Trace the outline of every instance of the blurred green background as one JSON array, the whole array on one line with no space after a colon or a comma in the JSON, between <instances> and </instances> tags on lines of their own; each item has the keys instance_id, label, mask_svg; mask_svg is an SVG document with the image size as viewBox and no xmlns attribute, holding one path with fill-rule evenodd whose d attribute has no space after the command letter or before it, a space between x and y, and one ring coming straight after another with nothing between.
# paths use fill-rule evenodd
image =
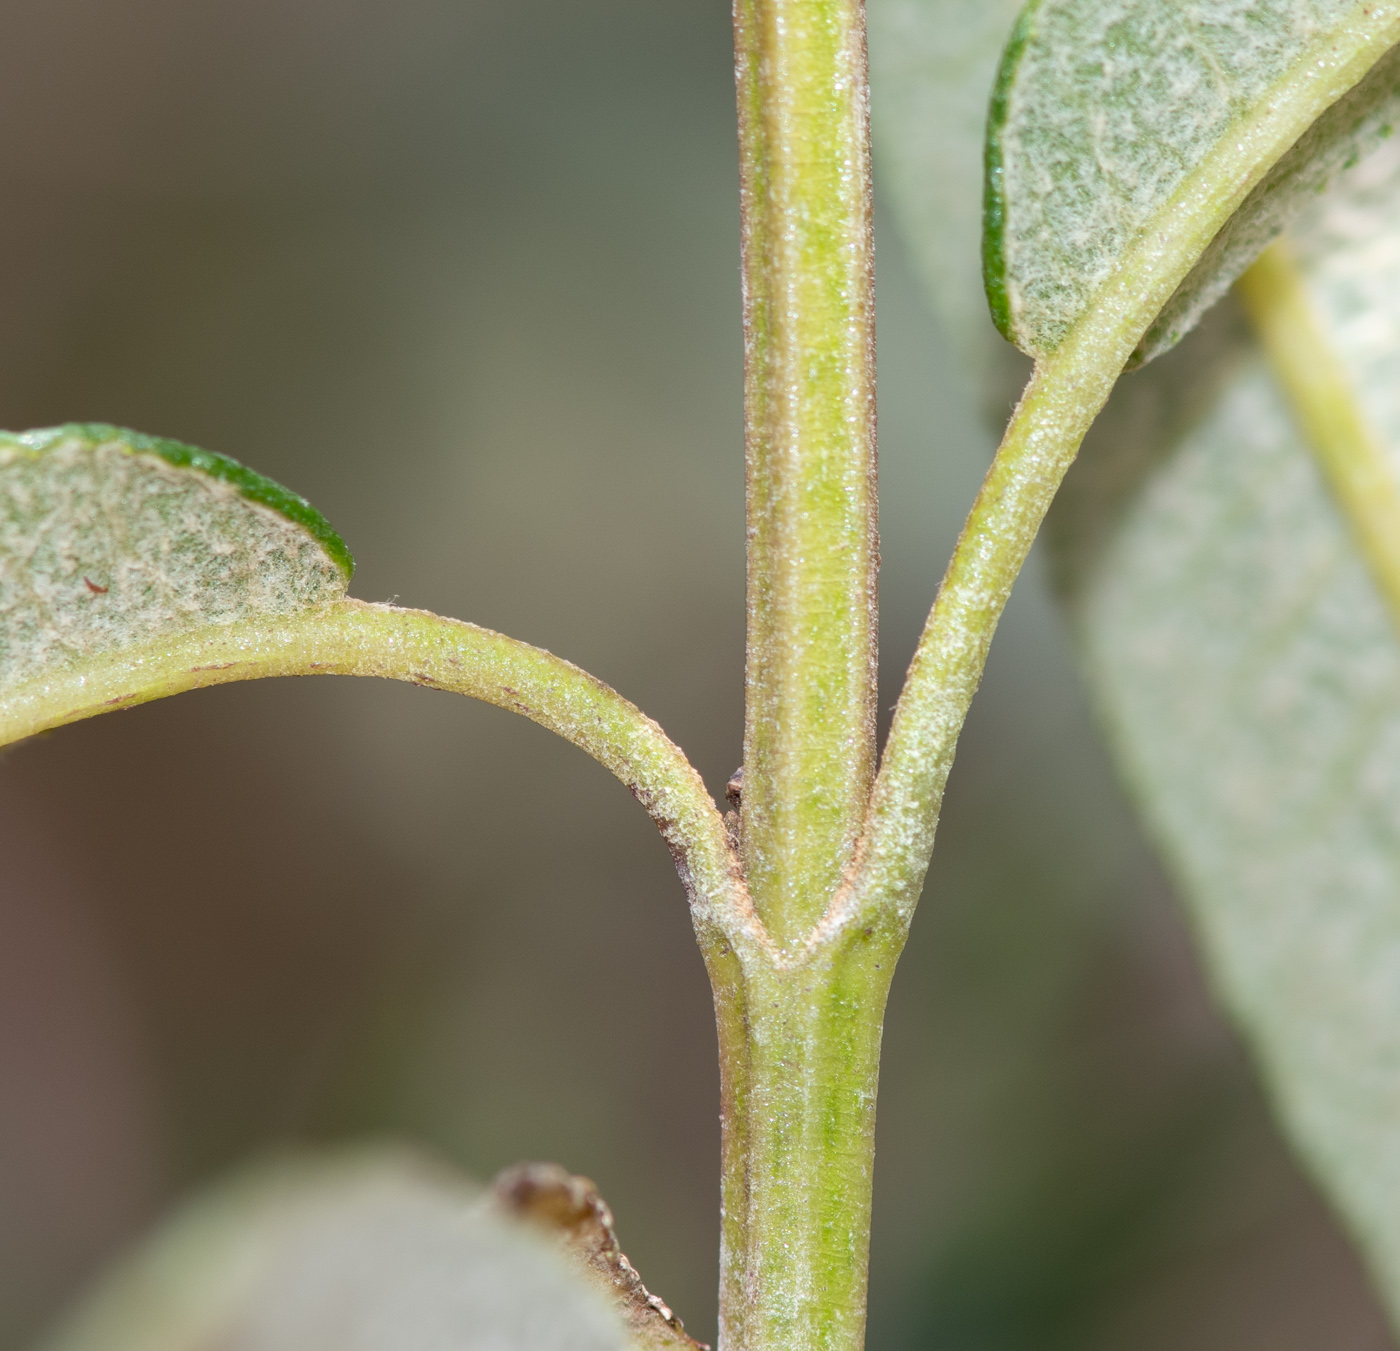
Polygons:
<instances>
[{"instance_id":1,"label":"blurred green background","mask_svg":"<svg viewBox=\"0 0 1400 1351\"><path fill-rule=\"evenodd\" d=\"M0 8L0 426L107 420L231 453L311 497L357 552L356 595L437 609L548 647L608 680L663 723L718 792L740 759L743 619L741 395L736 169L727 6L716 0L7 0ZM717 1084L709 994L667 851L622 787L572 748L508 714L417 689L348 681L287 681L218 689L68 729L10 750L0 766L0 1348L23 1347L94 1272L190 1187L261 1148L369 1135L416 1139L482 1177L522 1157L555 1159L598 1180L635 1264L703 1340L713 1339L717 1233ZM1244 1053L1214 1012L1183 921L1112 780L1034 561L1005 620L954 771L932 875L887 1020L871 1284L872 1348L1382 1351L1391 1345L1354 1253L1275 1133ZM933 323L889 219L878 219L885 706L890 705L957 528L992 448L949 341Z\"/></svg>"}]
</instances>

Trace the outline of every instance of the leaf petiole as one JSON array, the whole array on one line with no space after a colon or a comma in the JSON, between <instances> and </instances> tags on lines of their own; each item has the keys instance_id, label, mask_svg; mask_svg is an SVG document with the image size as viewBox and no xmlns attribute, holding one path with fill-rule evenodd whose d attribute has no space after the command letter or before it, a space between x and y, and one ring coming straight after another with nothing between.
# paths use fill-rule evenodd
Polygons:
<instances>
[{"instance_id":1,"label":"leaf petiole","mask_svg":"<svg viewBox=\"0 0 1400 1351\"><path fill-rule=\"evenodd\" d=\"M673 854L688 891L697 933L706 959L755 940L752 913L719 814L696 770L657 724L607 685L547 651L477 626L429 613L346 598L283 617L263 616L224 626L209 626L65 669L58 668L7 690L0 706L0 747L50 728L193 689L261 677L338 674L388 678L466 695L525 716L579 746L623 782L654 819Z\"/></svg>"}]
</instances>

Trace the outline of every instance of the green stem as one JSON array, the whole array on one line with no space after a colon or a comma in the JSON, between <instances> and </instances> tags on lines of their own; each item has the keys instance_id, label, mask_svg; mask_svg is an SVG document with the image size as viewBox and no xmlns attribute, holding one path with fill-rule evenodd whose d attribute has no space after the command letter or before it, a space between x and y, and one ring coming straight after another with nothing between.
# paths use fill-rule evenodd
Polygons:
<instances>
[{"instance_id":1,"label":"green stem","mask_svg":"<svg viewBox=\"0 0 1400 1351\"><path fill-rule=\"evenodd\" d=\"M1191 191L1180 193L1158 211L1058 347L1038 361L959 540L911 664L869 802L867 821L852 870L807 941L813 959L828 951L858 952L852 944L864 938L884 977L900 950L928 867L944 790L960 732L984 669L991 640L1010 593L1055 493L1141 337L1221 226L1267 169L1329 102L1355 82L1386 47L1385 34L1356 34L1348 49L1311 65L1253 115L1201 165ZM864 1061L852 1055L852 1079L866 1084ZM879 1017L883 1002L872 997L869 1017Z\"/></svg>"},{"instance_id":2,"label":"green stem","mask_svg":"<svg viewBox=\"0 0 1400 1351\"><path fill-rule=\"evenodd\" d=\"M876 524L873 277L864 13L862 0L736 0L734 11L741 161L745 330L749 594L742 834L748 881L757 911L780 947L798 943L828 904L855 849L874 770Z\"/></svg>"},{"instance_id":3,"label":"green stem","mask_svg":"<svg viewBox=\"0 0 1400 1351\"><path fill-rule=\"evenodd\" d=\"M746 879L764 930L714 982L722 1076L723 1202L720 1308L720 1351L856 1351L863 1344L875 1095L881 1020L890 967L865 944L809 950L806 942L854 857L874 771L876 535L873 265L863 0L734 0L742 184L748 506L748 631L741 837Z\"/></svg>"},{"instance_id":4,"label":"green stem","mask_svg":"<svg viewBox=\"0 0 1400 1351\"><path fill-rule=\"evenodd\" d=\"M884 1006L898 950L882 932L853 930L795 960L778 961L758 950L741 958L742 984L728 1003L744 1033L727 1047L721 1020L724 1071L724 1212L720 1351L860 1351L864 1338L877 1077Z\"/></svg>"},{"instance_id":5,"label":"green stem","mask_svg":"<svg viewBox=\"0 0 1400 1351\"><path fill-rule=\"evenodd\" d=\"M1296 412L1323 475L1349 523L1396 623L1400 624L1400 488L1385 448L1366 421L1354 386L1328 338L1306 292L1305 283L1287 245L1281 241L1271 245L1238 282L1238 289L1275 373Z\"/></svg>"},{"instance_id":6,"label":"green stem","mask_svg":"<svg viewBox=\"0 0 1400 1351\"><path fill-rule=\"evenodd\" d=\"M191 689L266 676L341 674L390 678L463 694L524 715L578 745L620 779L653 817L672 852L688 892L700 945L716 979L729 980L735 951L746 951L763 942L719 814L697 772L657 725L609 687L553 654L485 629L421 611L345 600L281 619L261 618L162 641L145 650L125 651L68 672L56 671L7 693L0 705L0 746L47 729Z\"/></svg>"},{"instance_id":7,"label":"green stem","mask_svg":"<svg viewBox=\"0 0 1400 1351\"><path fill-rule=\"evenodd\" d=\"M1021 401L954 555L911 668L870 804L868 829L849 877L798 954L775 963L759 950L740 961L743 983L721 1028L725 1136L721 1351L858 1351L863 1344L878 1060L886 993L929 862L941 799L959 732L981 675L993 631L1050 500L1132 346L1130 342L1101 366L1069 353L1042 363Z\"/></svg>"},{"instance_id":8,"label":"green stem","mask_svg":"<svg viewBox=\"0 0 1400 1351\"><path fill-rule=\"evenodd\" d=\"M896 711L871 799L868 823L857 865L823 920L822 933L853 926L890 925L902 936L912 916L930 858L943 794L963 723L980 681L997 624L1049 506L1088 429L1109 396L1145 322L1104 341L1103 331L1073 332L1055 352L1038 362L964 527L920 639Z\"/></svg>"}]
</instances>

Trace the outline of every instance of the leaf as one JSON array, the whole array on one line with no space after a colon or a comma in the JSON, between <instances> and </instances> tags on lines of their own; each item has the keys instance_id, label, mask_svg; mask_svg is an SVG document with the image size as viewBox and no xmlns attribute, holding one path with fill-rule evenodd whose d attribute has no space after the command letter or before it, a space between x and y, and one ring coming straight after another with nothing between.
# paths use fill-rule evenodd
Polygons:
<instances>
[{"instance_id":1,"label":"leaf","mask_svg":"<svg viewBox=\"0 0 1400 1351\"><path fill-rule=\"evenodd\" d=\"M880 156L880 188L890 193L933 298L949 329L960 334L992 332L980 275L984 146L988 100L1007 38L1023 0L867 0L873 92L872 113Z\"/></svg>"},{"instance_id":2,"label":"leaf","mask_svg":"<svg viewBox=\"0 0 1400 1351\"><path fill-rule=\"evenodd\" d=\"M591 1283L605 1295L622 1316L637 1351L710 1351L685 1333L681 1321L660 1298L650 1293L618 1244L611 1211L591 1181L550 1163L526 1163L507 1169L493 1181L489 1195L498 1212L529 1223L556 1241Z\"/></svg>"},{"instance_id":3,"label":"leaf","mask_svg":"<svg viewBox=\"0 0 1400 1351\"><path fill-rule=\"evenodd\" d=\"M1177 343L1300 210L1304 210L1340 172L1349 169L1391 137L1400 118L1400 49L1394 49L1380 60L1363 81L1329 108L1274 166L1216 236L1155 321L1139 346L1134 365L1149 360Z\"/></svg>"},{"instance_id":4,"label":"leaf","mask_svg":"<svg viewBox=\"0 0 1400 1351\"><path fill-rule=\"evenodd\" d=\"M1122 763L1196 914L1220 991L1255 1043L1287 1127L1358 1233L1393 1312L1400 1316L1400 1218L1392 1202L1400 1171L1400 638L1349 523L1330 495L1280 388L1238 314L1227 312L1170 359L1154 381L1129 380L1090 440L1051 521L1062 581L1096 695ZM1316 317L1351 372L1361 408L1400 473L1400 149L1389 147L1312 208L1295 234Z\"/></svg>"},{"instance_id":5,"label":"leaf","mask_svg":"<svg viewBox=\"0 0 1400 1351\"><path fill-rule=\"evenodd\" d=\"M327 1157L294 1157L255 1168L193 1201L101 1285L74 1317L44 1344L44 1351L281 1351L628 1351L629 1343L618 1318L551 1245L482 1205L476 1192L456 1177L407 1153L379 1149Z\"/></svg>"},{"instance_id":6,"label":"leaf","mask_svg":"<svg viewBox=\"0 0 1400 1351\"><path fill-rule=\"evenodd\" d=\"M116 428L84 424L21 434L0 434L0 707L53 673L137 657L176 636L254 618L286 615L341 598L354 566L347 548L319 513L301 498L225 457Z\"/></svg>"},{"instance_id":7,"label":"leaf","mask_svg":"<svg viewBox=\"0 0 1400 1351\"><path fill-rule=\"evenodd\" d=\"M1347 103L1324 116L1400 38L1400 8L1367 0L1195 0L1189 5L1149 0L1033 0L1023 11L1003 57L988 121L984 256L987 293L999 329L1025 351L1040 358L1054 351L1083 316L1107 306L1139 306L1164 279L1176 290L1179 264L1191 267L1242 203L1247 212L1174 297L1148 306L1144 324L1169 300L1166 317L1139 349L1139 357L1169 346L1268 240L1297 203L1387 129L1396 101L1396 68L1389 64ZM1259 182L1311 126L1311 135L1266 183Z\"/></svg>"}]
</instances>

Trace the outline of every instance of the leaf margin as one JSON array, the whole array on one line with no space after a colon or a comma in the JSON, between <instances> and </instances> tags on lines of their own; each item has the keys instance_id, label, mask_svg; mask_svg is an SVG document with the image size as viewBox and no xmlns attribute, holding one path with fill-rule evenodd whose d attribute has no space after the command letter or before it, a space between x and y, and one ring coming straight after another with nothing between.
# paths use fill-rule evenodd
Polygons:
<instances>
[{"instance_id":1,"label":"leaf margin","mask_svg":"<svg viewBox=\"0 0 1400 1351\"><path fill-rule=\"evenodd\" d=\"M194 470L234 488L242 498L276 512L308 533L319 543L349 583L356 567L347 544L326 518L308 499L235 459L169 438L155 436L112 424L97 422L73 422L21 432L0 431L0 448L38 455L68 439L77 438L96 444L120 443L128 455L152 454L176 468Z\"/></svg>"}]
</instances>

